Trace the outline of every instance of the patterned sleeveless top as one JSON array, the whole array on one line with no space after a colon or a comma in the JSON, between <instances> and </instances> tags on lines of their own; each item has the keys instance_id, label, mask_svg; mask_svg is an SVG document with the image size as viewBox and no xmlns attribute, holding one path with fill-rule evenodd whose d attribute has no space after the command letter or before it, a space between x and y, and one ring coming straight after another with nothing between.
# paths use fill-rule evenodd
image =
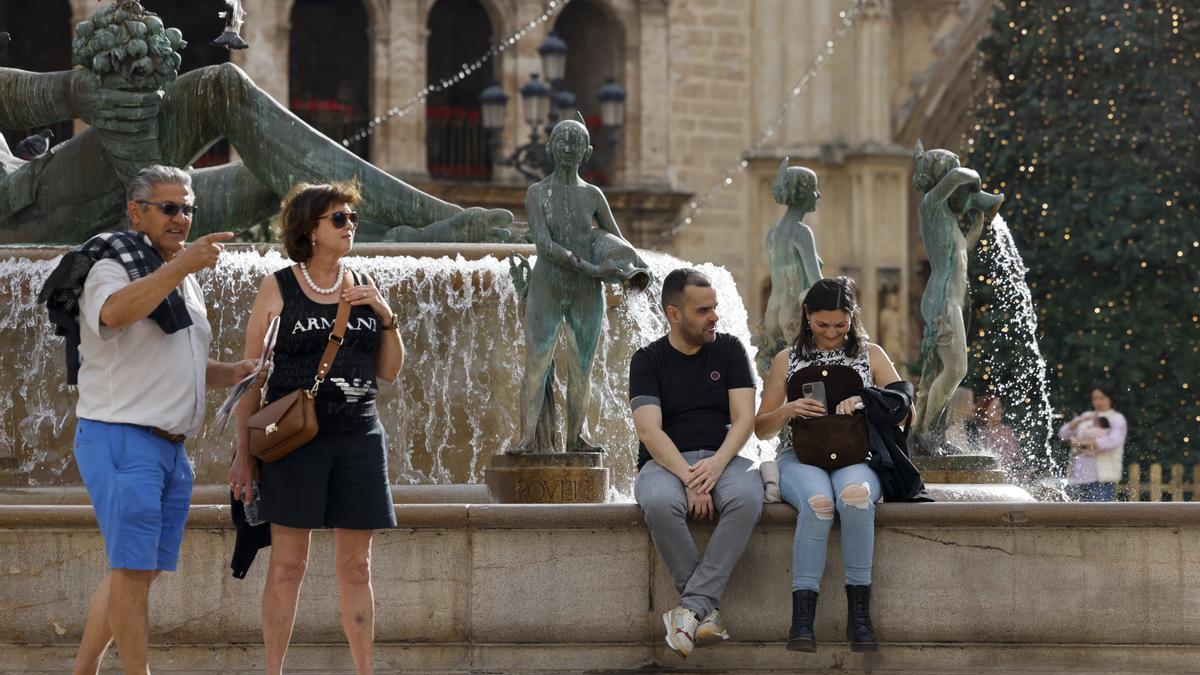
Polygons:
<instances>
[{"instance_id":1,"label":"patterned sleeveless top","mask_svg":"<svg viewBox=\"0 0 1200 675\"><path fill-rule=\"evenodd\" d=\"M375 400L378 390L376 379L376 353L379 342L379 320L371 308L365 305L352 307L344 341L324 382L319 388L316 400L316 410L320 433L349 433L369 428L376 420ZM268 382L268 401L273 401L299 388L312 387L320 358L326 346L336 318L337 304L317 303L306 296L290 265L274 273L284 303L274 354L274 370ZM354 271L355 284L365 283L365 279Z\"/></svg>"},{"instance_id":2,"label":"patterned sleeveless top","mask_svg":"<svg viewBox=\"0 0 1200 675\"><path fill-rule=\"evenodd\" d=\"M875 386L871 371L868 345L864 343L861 353L856 357L848 357L843 348L832 350L820 350L814 349L812 359L803 359L799 350L794 347L789 351L788 380L800 369L810 366L839 365L851 367L862 379L865 386L871 387Z\"/></svg>"},{"instance_id":3,"label":"patterned sleeveless top","mask_svg":"<svg viewBox=\"0 0 1200 675\"><path fill-rule=\"evenodd\" d=\"M813 356L808 359L802 358L800 351L794 347L789 350L789 358L787 374L788 385L793 376L800 370L809 366L841 365L850 367L860 376L865 386L874 387L875 385L871 371L868 345L864 343L860 354L856 357L848 357L843 348L832 350L813 350ZM781 434L781 446L786 450L792 449L791 424L785 424Z\"/></svg>"}]
</instances>

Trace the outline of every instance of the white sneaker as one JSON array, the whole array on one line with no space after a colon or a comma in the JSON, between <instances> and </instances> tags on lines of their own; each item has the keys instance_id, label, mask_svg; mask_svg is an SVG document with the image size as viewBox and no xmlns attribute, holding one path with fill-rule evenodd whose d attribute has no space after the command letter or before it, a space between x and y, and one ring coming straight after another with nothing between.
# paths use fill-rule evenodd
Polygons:
<instances>
[{"instance_id":1,"label":"white sneaker","mask_svg":"<svg viewBox=\"0 0 1200 675\"><path fill-rule=\"evenodd\" d=\"M666 644L677 653L686 658L694 648L694 640L699 623L694 613L680 606L665 613L663 619L666 630Z\"/></svg>"},{"instance_id":2,"label":"white sneaker","mask_svg":"<svg viewBox=\"0 0 1200 675\"><path fill-rule=\"evenodd\" d=\"M710 646L730 638L721 618L718 610L714 609L701 621L695 634L694 643L694 647L701 647Z\"/></svg>"}]
</instances>

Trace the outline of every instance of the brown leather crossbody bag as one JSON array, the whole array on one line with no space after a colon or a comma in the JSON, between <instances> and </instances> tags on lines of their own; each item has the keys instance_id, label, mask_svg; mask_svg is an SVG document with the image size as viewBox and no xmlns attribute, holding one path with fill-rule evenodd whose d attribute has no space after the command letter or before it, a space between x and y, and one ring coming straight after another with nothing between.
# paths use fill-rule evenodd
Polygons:
<instances>
[{"instance_id":1,"label":"brown leather crossbody bag","mask_svg":"<svg viewBox=\"0 0 1200 675\"><path fill-rule=\"evenodd\" d=\"M861 414L845 415L834 414L837 404L850 396L863 385L862 379L852 368L842 365L815 365L800 369L789 378L787 385L787 397L789 401L803 397L802 387L804 383L821 382L825 384L828 415L812 418L795 418L791 421L792 443L796 457L802 463L826 469L835 469L868 461L869 443L865 416Z\"/></svg>"},{"instance_id":2,"label":"brown leather crossbody bag","mask_svg":"<svg viewBox=\"0 0 1200 675\"><path fill-rule=\"evenodd\" d=\"M267 388L265 380L261 389L259 410L248 418L250 452L255 457L265 462L277 461L313 439L318 433L315 400L319 388L329 371L340 347L343 343L351 308L348 302L341 300L338 304L335 322L319 364L312 387L297 389L270 403L266 404ZM349 288L350 282L348 276L343 279L342 290Z\"/></svg>"}]
</instances>

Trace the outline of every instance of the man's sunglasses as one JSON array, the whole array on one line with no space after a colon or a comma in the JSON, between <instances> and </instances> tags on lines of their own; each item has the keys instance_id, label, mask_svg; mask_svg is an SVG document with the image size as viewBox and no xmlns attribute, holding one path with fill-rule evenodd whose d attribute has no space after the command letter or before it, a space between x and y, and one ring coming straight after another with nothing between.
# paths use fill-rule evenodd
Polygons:
<instances>
[{"instance_id":1,"label":"man's sunglasses","mask_svg":"<svg viewBox=\"0 0 1200 675\"><path fill-rule=\"evenodd\" d=\"M361 216L356 212L351 212L339 211L329 215L321 217L322 219L326 218L330 220L336 229L342 229L347 225L347 221L357 227Z\"/></svg>"},{"instance_id":2,"label":"man's sunglasses","mask_svg":"<svg viewBox=\"0 0 1200 675\"><path fill-rule=\"evenodd\" d=\"M186 204L182 205L171 202L156 202L137 200L136 203L148 206L155 206L159 208L166 217L176 217L181 211L186 218L193 218L197 210L196 206Z\"/></svg>"}]
</instances>

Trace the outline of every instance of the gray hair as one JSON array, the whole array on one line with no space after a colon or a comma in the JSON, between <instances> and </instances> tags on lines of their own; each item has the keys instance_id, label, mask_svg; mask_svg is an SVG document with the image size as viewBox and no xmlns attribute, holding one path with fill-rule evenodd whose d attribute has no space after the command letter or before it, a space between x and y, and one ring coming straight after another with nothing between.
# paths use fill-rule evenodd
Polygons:
<instances>
[{"instance_id":1,"label":"gray hair","mask_svg":"<svg viewBox=\"0 0 1200 675\"><path fill-rule=\"evenodd\" d=\"M192 191L192 180L189 174L178 168L160 165L150 165L140 170L127 186L128 201L137 201L149 199L159 184L171 184L183 186L190 192Z\"/></svg>"}]
</instances>

